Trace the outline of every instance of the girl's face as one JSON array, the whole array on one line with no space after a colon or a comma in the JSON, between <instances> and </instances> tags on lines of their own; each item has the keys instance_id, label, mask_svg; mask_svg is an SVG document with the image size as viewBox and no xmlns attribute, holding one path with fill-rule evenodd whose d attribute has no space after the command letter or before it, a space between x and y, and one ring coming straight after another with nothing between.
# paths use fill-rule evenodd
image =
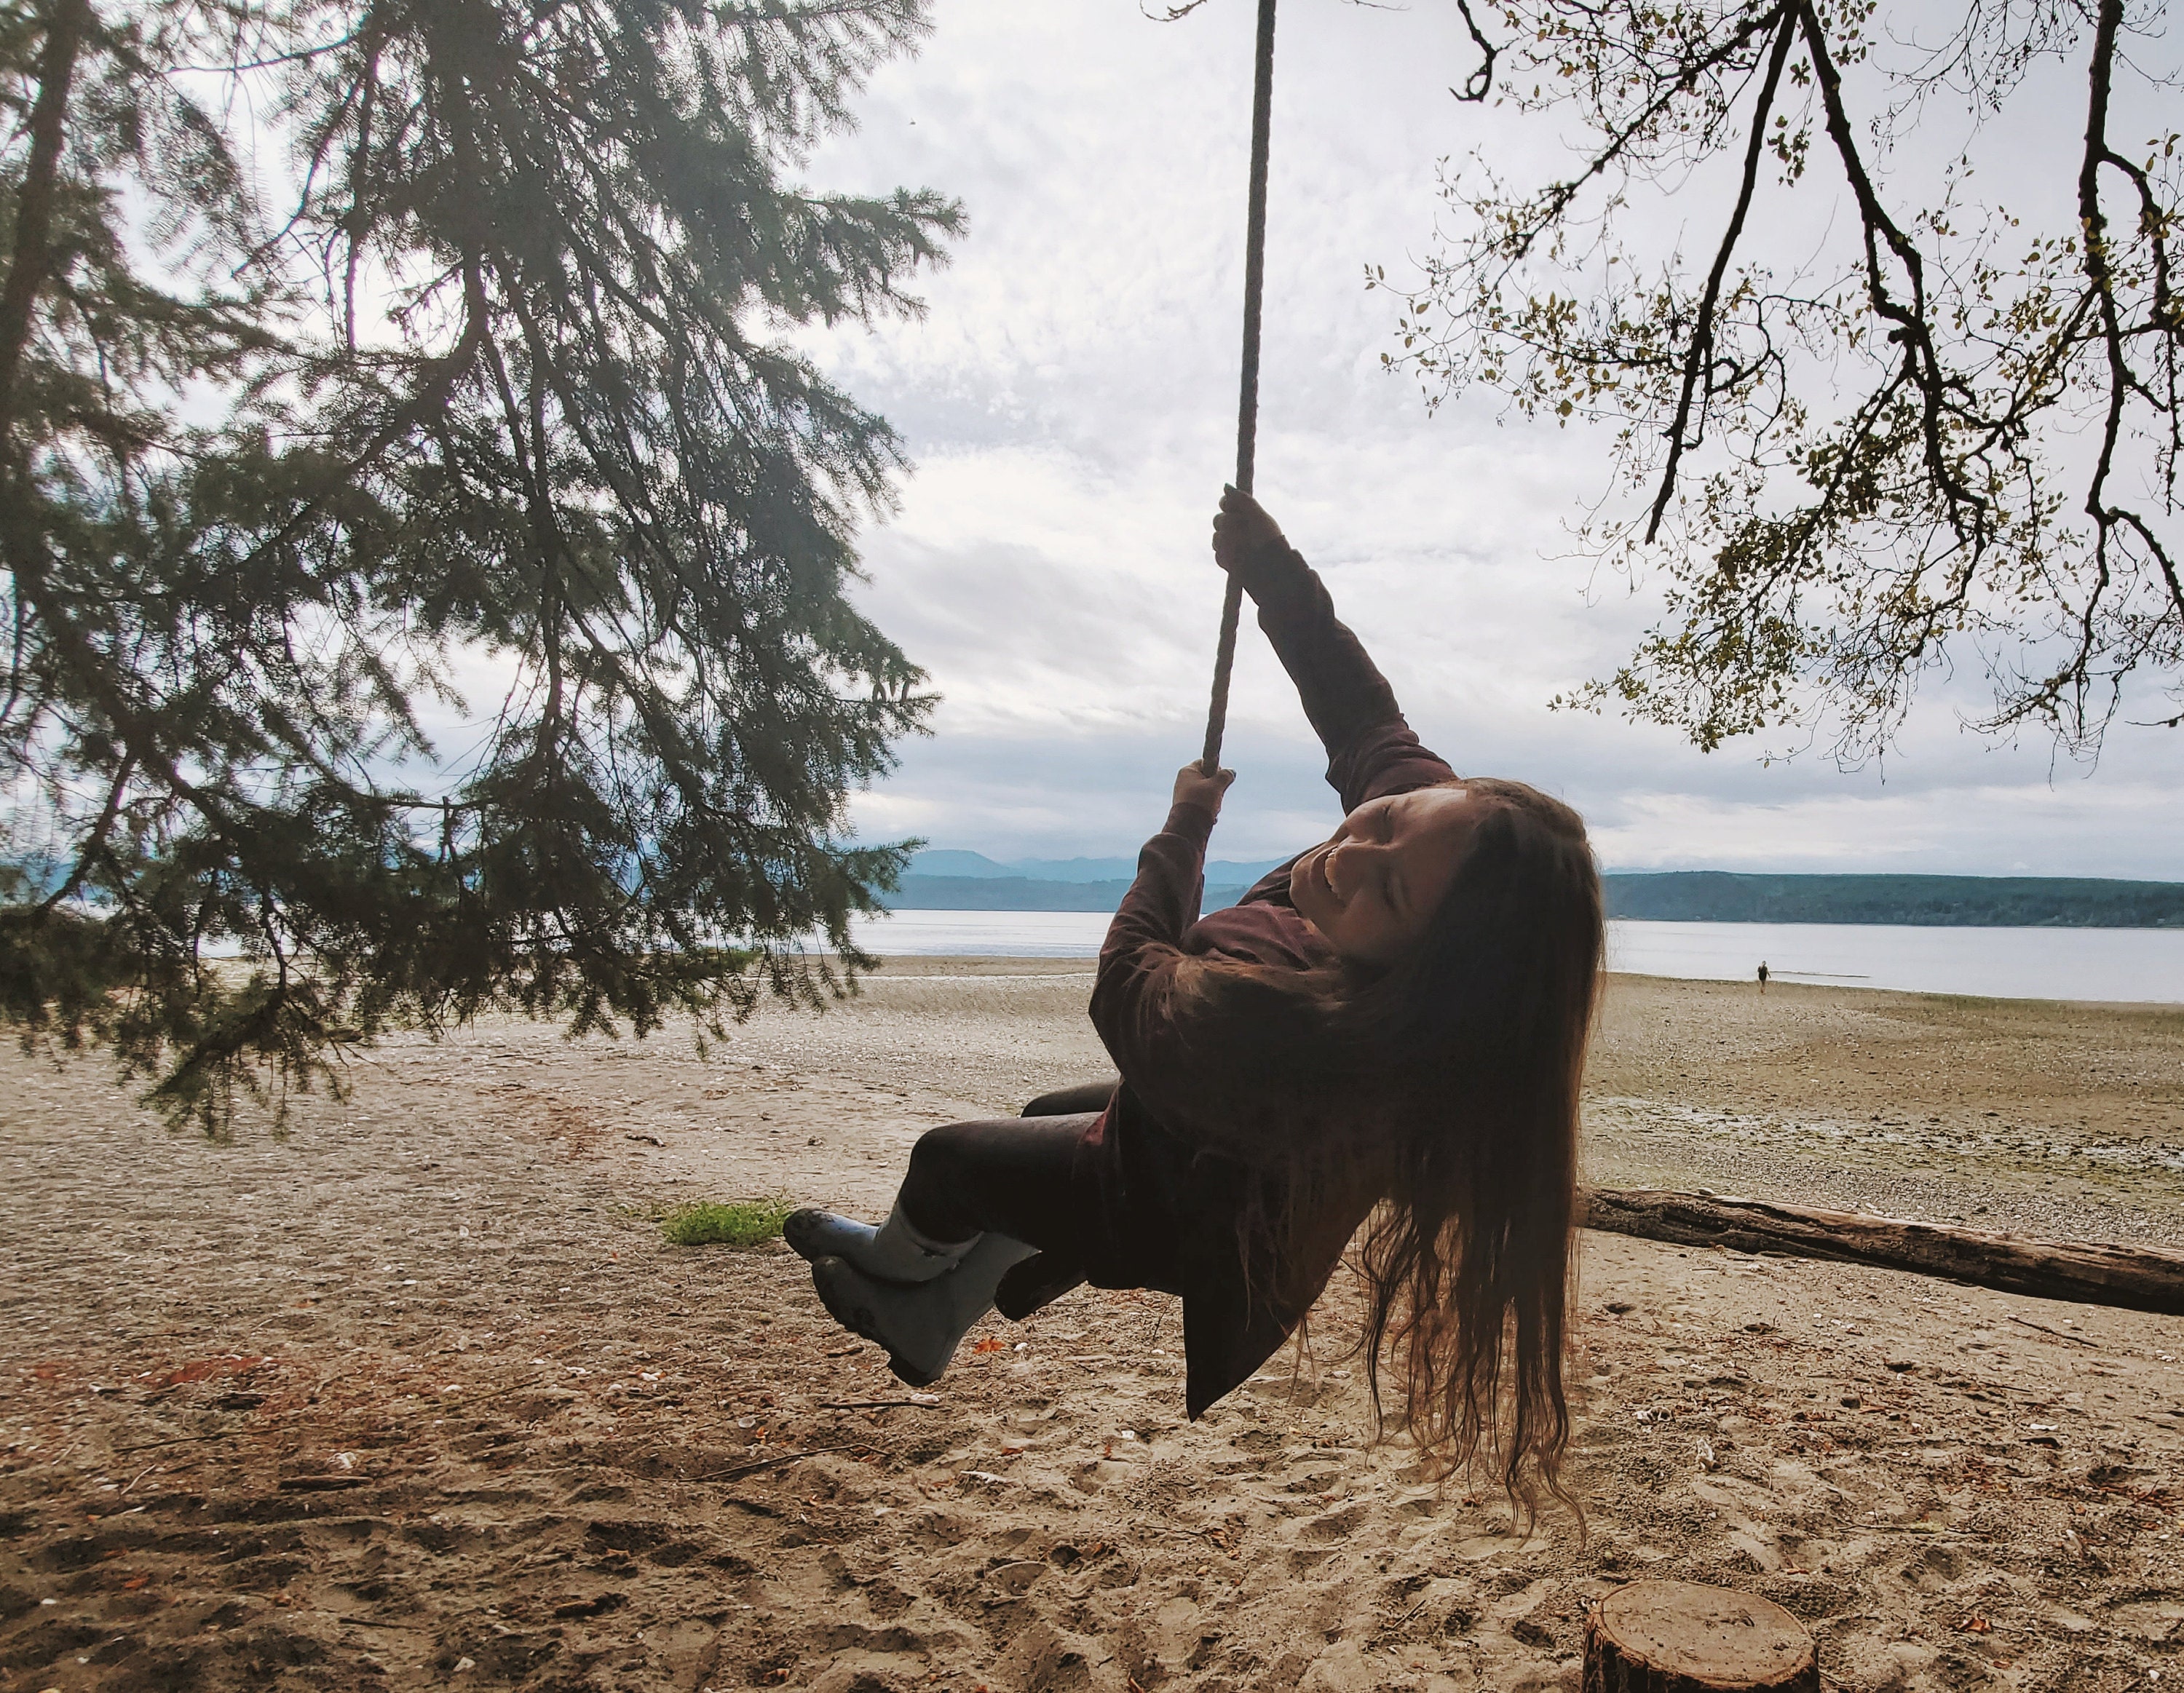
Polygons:
<instances>
[{"instance_id":1,"label":"girl's face","mask_svg":"<svg viewBox=\"0 0 2184 1693\"><path fill-rule=\"evenodd\" d=\"M1351 812L1328 842L1302 855L1292 866L1290 886L1293 905L1344 960L1382 966L1394 963L1418 942L1448 891L1469 836L1487 808L1460 787L1435 787L1369 801Z\"/></svg>"}]
</instances>

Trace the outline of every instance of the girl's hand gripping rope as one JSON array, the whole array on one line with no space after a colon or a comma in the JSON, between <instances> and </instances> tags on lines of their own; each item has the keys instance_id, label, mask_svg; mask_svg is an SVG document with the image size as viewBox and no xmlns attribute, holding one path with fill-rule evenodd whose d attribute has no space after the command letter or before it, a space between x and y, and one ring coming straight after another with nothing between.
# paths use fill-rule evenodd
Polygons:
<instances>
[{"instance_id":1,"label":"girl's hand gripping rope","mask_svg":"<svg viewBox=\"0 0 2184 1693\"><path fill-rule=\"evenodd\" d=\"M1201 807L1217 820L1225 793L1235 778L1235 771L1223 767L1208 773L1201 759L1184 766L1177 774L1172 798L1172 805L1190 804Z\"/></svg>"},{"instance_id":2,"label":"girl's hand gripping rope","mask_svg":"<svg viewBox=\"0 0 2184 1693\"><path fill-rule=\"evenodd\" d=\"M1263 604L1278 597L1301 575L1301 562L1290 549L1279 525L1251 496L1227 487L1213 523L1212 548L1216 563L1240 582L1256 602Z\"/></svg>"}]
</instances>

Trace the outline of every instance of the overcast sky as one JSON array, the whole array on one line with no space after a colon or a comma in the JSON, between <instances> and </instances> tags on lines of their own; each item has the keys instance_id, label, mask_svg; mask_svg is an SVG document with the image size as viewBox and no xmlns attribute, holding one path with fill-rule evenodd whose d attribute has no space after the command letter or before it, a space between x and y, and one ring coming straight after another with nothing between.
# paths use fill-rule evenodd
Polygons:
<instances>
[{"instance_id":1,"label":"overcast sky","mask_svg":"<svg viewBox=\"0 0 2184 1693\"><path fill-rule=\"evenodd\" d=\"M847 189L928 184L961 198L970 222L952 266L928 281L925 320L818 342L838 376L903 431L916 461L899 516L865 537L869 608L945 696L930 738L905 745L901 770L857 803L861 833L1014 857L1129 852L1159 822L1173 771L1199 745L1222 588L1206 545L1212 507L1233 462L1252 6L1217 0L1182 24L1156 25L1126 0L938 0L936 31L920 57L884 68L861 103L862 125L811 161L814 183ZM1704 756L1666 732L1547 710L1555 693L1613 670L1653 609L1616 587L1593 594L1563 529L1607 485L1603 437L1503 422L1484 395L1428 416L1413 385L1379 368L1394 325L1391 298L1362 289L1367 263L1399 269L1428 247L1437 213L1436 161L1478 146L1492 119L1449 97L1471 61L1443 5L1375 11L1328 0L1284 0L1279 44L1258 490L1389 675L1421 736L1463 771L1528 779L1582 810L1607 867L2184 876L2175 825L2184 794L2184 737L2119 727L2097 771L2058 760L2044 741L1998 748L1958 729L1958 710L1985 699L1978 677L1929 688L1900 752L1882 767L1844 772L1823 751L1770 764L1749 743ZM1282 855L1322 836L1336 816L1318 748L1262 637L1245 627L1226 757L1240 771L1213 850L1236 859Z\"/></svg>"}]
</instances>

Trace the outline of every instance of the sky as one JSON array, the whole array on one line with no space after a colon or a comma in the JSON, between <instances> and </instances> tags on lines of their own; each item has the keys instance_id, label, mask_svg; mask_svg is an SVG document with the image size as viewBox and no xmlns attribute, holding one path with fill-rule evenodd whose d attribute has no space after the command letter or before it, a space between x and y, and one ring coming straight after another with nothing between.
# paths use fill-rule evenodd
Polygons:
<instances>
[{"instance_id":1,"label":"sky","mask_svg":"<svg viewBox=\"0 0 2184 1693\"><path fill-rule=\"evenodd\" d=\"M858 105L859 125L808 162L815 186L864 191L931 185L963 200L969 226L917 321L813 336L805 342L853 393L901 431L915 463L896 514L864 535L865 607L930 675L941 699L930 737L904 744L900 770L855 800L858 832L1013 858L1127 854L1158 826L1175 769L1199 749L1223 585L1206 543L1218 491L1233 470L1253 7L1216 0L1182 23L1156 24L1128 0L937 0L934 31L920 55L882 67ZM1497 160L1542 161L1554 137L1450 97L1472 63L1452 8L1284 0L1278 42L1257 491L1387 674L1421 737L1462 772L1520 777L1579 807L1607 868L2183 877L2184 735L2119 726L2097 766L2071 763L2038 736L2002 746L1960 727L1987 696L1976 672L1933 678L1889 759L1846 771L1820 747L1739 743L1705 755L1669 731L1548 709L1556 693L1613 671L1652 618L1655 602L1574 556L1568 530L1609 486L1606 437L1502 418L1491 397L1473 394L1430 415L1412 381L1384 372L1397 302L1362 285L1368 264L1400 278L1431 245L1439 162L1492 142ZM1278 857L1323 836L1338 816L1319 749L1277 664L1246 619L1223 759L1239 771L1212 850L1224 859Z\"/></svg>"}]
</instances>

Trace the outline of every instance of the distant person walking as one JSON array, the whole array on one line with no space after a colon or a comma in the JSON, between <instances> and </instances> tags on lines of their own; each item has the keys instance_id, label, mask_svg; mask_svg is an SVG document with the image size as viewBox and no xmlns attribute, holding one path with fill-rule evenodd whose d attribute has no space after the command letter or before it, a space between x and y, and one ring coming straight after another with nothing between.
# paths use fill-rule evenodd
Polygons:
<instances>
[{"instance_id":1,"label":"distant person walking","mask_svg":"<svg viewBox=\"0 0 2184 1693\"><path fill-rule=\"evenodd\" d=\"M1764 995L1769 977L1769 969L1766 961L1763 960L1758 966L1757 977L1760 991Z\"/></svg>"}]
</instances>

